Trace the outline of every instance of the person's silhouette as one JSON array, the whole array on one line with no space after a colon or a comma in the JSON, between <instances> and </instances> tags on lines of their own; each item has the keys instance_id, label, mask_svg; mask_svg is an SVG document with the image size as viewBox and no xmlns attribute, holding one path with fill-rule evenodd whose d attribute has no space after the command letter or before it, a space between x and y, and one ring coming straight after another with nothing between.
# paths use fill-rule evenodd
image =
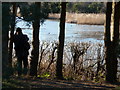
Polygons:
<instances>
[{"instance_id":1,"label":"person's silhouette","mask_svg":"<svg viewBox=\"0 0 120 90\"><path fill-rule=\"evenodd\" d=\"M18 74L19 75L21 75L23 71L23 74L27 74L28 61L28 57L29 53L28 51L30 48L30 46L28 42L29 38L28 39L27 35L23 34L21 28L17 28L16 31L15 35L14 36L13 40L15 47L14 47L17 59ZM23 61L24 68L22 71L22 63Z\"/></svg>"}]
</instances>

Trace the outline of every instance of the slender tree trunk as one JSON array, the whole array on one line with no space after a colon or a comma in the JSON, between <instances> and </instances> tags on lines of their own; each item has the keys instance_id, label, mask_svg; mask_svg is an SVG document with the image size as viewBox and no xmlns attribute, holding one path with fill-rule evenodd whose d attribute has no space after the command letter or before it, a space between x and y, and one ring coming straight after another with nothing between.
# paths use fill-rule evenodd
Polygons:
<instances>
[{"instance_id":1,"label":"slender tree trunk","mask_svg":"<svg viewBox=\"0 0 120 90\"><path fill-rule=\"evenodd\" d=\"M111 58L111 38L110 29L111 21L112 7L112 2L108 2L107 4L106 15L105 29L105 40L104 38L105 43L106 53L105 52L106 56L105 54L106 66L106 81L110 81L112 77L111 74L112 74L111 71L111 63L112 65Z\"/></svg>"},{"instance_id":2,"label":"slender tree trunk","mask_svg":"<svg viewBox=\"0 0 120 90\"><path fill-rule=\"evenodd\" d=\"M66 2L62 2L61 6L62 6L61 14L60 21L60 28L59 41L58 49L57 56L56 70L56 77L59 79L63 79L62 67L63 65L63 53L64 45L65 31L65 25L66 11Z\"/></svg>"},{"instance_id":3,"label":"slender tree trunk","mask_svg":"<svg viewBox=\"0 0 120 90\"><path fill-rule=\"evenodd\" d=\"M2 3L2 19L3 17L2 22L2 80L4 78L8 78L9 76L9 66L8 63L9 65L8 60L8 38L9 24L9 12L10 8L9 10L10 6L9 8L9 3Z\"/></svg>"},{"instance_id":4,"label":"slender tree trunk","mask_svg":"<svg viewBox=\"0 0 120 90\"><path fill-rule=\"evenodd\" d=\"M40 2L36 2L35 4L35 8L36 12L34 14L33 28L33 43L32 41L33 48L31 53L31 57L30 70L30 75L33 76L37 76L37 70L39 55L39 36L40 22L40 9L41 3Z\"/></svg>"},{"instance_id":5,"label":"slender tree trunk","mask_svg":"<svg viewBox=\"0 0 120 90\"><path fill-rule=\"evenodd\" d=\"M101 63L100 65L101 58L100 54L101 56L101 47L99 47L97 51L97 56L98 54L97 59L97 66L96 77L97 81L99 76L97 75L99 75L100 67Z\"/></svg>"},{"instance_id":6,"label":"slender tree trunk","mask_svg":"<svg viewBox=\"0 0 120 90\"><path fill-rule=\"evenodd\" d=\"M53 62L54 64L54 60L55 56L54 58L55 50L57 49L56 45L54 48L53 46L52 56L51 54L52 57L50 62L46 70L48 70L50 67Z\"/></svg>"},{"instance_id":7,"label":"slender tree trunk","mask_svg":"<svg viewBox=\"0 0 120 90\"><path fill-rule=\"evenodd\" d=\"M13 45L13 38L14 34L15 24L16 12L17 12L16 9L16 3L14 1L13 6L13 12L12 19L11 28L10 35L9 48L9 64L11 68L12 66L12 59Z\"/></svg>"}]
</instances>

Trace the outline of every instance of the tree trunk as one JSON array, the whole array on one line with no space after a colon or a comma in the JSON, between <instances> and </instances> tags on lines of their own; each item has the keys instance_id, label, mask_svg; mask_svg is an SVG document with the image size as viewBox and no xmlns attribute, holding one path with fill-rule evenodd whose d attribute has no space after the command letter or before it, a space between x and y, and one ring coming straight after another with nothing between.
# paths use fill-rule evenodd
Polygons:
<instances>
[{"instance_id":1,"label":"tree trunk","mask_svg":"<svg viewBox=\"0 0 120 90\"><path fill-rule=\"evenodd\" d=\"M112 65L111 60L111 40L110 27L111 21L112 7L112 2L108 2L107 5L106 12L106 16L105 29L105 35L104 42L105 40L105 45L106 53L105 51L106 56L105 54L106 66L106 81L110 81L112 77L111 74L111 63Z\"/></svg>"},{"instance_id":2,"label":"tree trunk","mask_svg":"<svg viewBox=\"0 0 120 90\"><path fill-rule=\"evenodd\" d=\"M57 56L56 70L56 77L59 79L63 79L62 67L63 65L63 53L64 45L65 31L65 25L66 11L66 2L62 2L61 6L62 6L61 14L60 21L60 28L59 41L58 49Z\"/></svg>"},{"instance_id":3,"label":"tree trunk","mask_svg":"<svg viewBox=\"0 0 120 90\"><path fill-rule=\"evenodd\" d=\"M111 50L112 48L111 52L112 50L112 56L111 54L112 57L111 58L112 62L111 67L112 65L111 70L112 74L111 75L112 79L111 80L112 82L116 82L117 80L117 66L118 68L117 63L118 63L117 58L117 50L119 43L118 44L119 38L119 25L120 11L120 1L119 3L115 2L113 2L113 8L114 6L113 13L113 17L112 18L113 22L113 26L112 30L113 28L112 32L113 30L112 41L112 45Z\"/></svg>"},{"instance_id":4,"label":"tree trunk","mask_svg":"<svg viewBox=\"0 0 120 90\"><path fill-rule=\"evenodd\" d=\"M31 57L30 68L30 75L33 76L37 76L37 70L39 55L39 36L40 22L40 17L39 19L40 15L40 6L41 6L40 2L38 3L37 1L35 4L35 11L36 11L33 16L34 16L33 27L33 43L32 41L33 48L31 53Z\"/></svg>"},{"instance_id":5,"label":"tree trunk","mask_svg":"<svg viewBox=\"0 0 120 90\"><path fill-rule=\"evenodd\" d=\"M9 47L8 51L9 49L9 64L11 68L12 66L12 58L13 44L13 38L14 34L15 24L16 12L17 12L16 9L16 3L14 1L13 6L13 13L12 18L11 29L10 36Z\"/></svg>"},{"instance_id":6,"label":"tree trunk","mask_svg":"<svg viewBox=\"0 0 120 90\"><path fill-rule=\"evenodd\" d=\"M3 17L2 22L2 80L4 78L8 78L9 76L9 74L10 70L9 72L8 58L8 38L9 24L9 17L10 19L9 15L10 17L9 13L10 7L9 8L9 3L2 3L2 19Z\"/></svg>"},{"instance_id":7,"label":"tree trunk","mask_svg":"<svg viewBox=\"0 0 120 90\"><path fill-rule=\"evenodd\" d=\"M119 37L119 26L120 10L120 1L119 3L113 2L113 8L112 7L112 3L109 4L109 6L107 2L107 6L106 21L106 28L105 39L106 37L105 41L106 53L106 59L105 57L106 63L106 80L107 82L111 82L112 83L117 81L117 49ZM112 21L108 20L108 16L110 20L111 18L111 13L113 9L112 24L113 28L112 27L111 34L111 35L107 33L110 33L110 22Z\"/></svg>"}]
</instances>

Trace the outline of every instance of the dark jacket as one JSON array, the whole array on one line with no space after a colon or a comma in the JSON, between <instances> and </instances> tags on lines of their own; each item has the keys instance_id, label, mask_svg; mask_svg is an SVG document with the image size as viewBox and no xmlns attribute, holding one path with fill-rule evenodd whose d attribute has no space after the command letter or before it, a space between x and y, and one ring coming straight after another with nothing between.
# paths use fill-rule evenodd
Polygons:
<instances>
[{"instance_id":1,"label":"dark jacket","mask_svg":"<svg viewBox=\"0 0 120 90\"><path fill-rule=\"evenodd\" d=\"M30 55L29 54L28 49L29 51L30 47L30 46L28 42L29 38L28 39L27 35L25 35L21 33L22 34L16 35L15 33L13 40L13 41L15 45L14 50L15 48L16 54L16 56L21 56L19 57L24 56Z\"/></svg>"}]
</instances>

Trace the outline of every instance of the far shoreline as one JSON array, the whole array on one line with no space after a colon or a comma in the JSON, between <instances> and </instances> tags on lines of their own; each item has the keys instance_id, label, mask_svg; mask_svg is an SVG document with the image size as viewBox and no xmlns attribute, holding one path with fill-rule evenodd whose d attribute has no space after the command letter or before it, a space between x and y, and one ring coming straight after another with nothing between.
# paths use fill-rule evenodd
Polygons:
<instances>
[{"instance_id":1,"label":"far shoreline","mask_svg":"<svg viewBox=\"0 0 120 90\"><path fill-rule=\"evenodd\" d=\"M68 13L67 11L66 16L66 23L82 24L83 25L104 25L105 19L105 14L94 14L90 13L92 14L80 13L81 14L73 13ZM49 14L49 15L48 19L51 20L60 20L60 14L54 13L56 14Z\"/></svg>"}]
</instances>

